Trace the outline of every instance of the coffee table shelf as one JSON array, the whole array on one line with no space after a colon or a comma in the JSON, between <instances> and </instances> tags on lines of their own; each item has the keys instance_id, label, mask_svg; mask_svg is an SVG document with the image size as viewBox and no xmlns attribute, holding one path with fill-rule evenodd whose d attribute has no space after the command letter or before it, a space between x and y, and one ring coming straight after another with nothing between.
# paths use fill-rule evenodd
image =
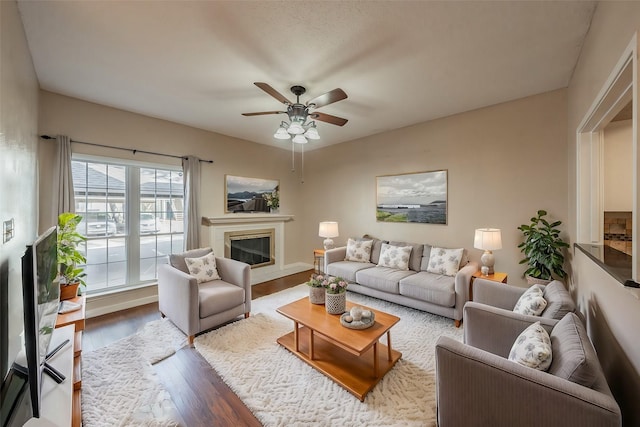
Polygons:
<instances>
[{"instance_id":1,"label":"coffee table shelf","mask_svg":"<svg viewBox=\"0 0 640 427\"><path fill-rule=\"evenodd\" d=\"M324 306L311 304L306 297L279 308L278 312L294 321L294 330L277 339L278 343L286 348L306 363L318 370L363 401L366 395L396 363L402 357L401 353L379 342L380 337L387 334L387 343L391 343L390 328L400 320L397 316L371 309L376 315L376 324L369 329L359 330L345 328L340 323L340 316L327 314ZM347 301L347 309L354 305Z\"/></svg>"}]
</instances>

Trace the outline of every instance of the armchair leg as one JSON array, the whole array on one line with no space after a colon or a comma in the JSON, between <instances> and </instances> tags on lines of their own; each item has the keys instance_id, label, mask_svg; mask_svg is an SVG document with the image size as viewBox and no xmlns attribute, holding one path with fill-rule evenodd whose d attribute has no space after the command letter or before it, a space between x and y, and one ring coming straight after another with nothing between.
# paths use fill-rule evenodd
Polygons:
<instances>
[{"instance_id":1,"label":"armchair leg","mask_svg":"<svg viewBox=\"0 0 640 427\"><path fill-rule=\"evenodd\" d=\"M164 313L162 312L160 312L162 318L165 318L166 317Z\"/></svg>"},{"instance_id":2,"label":"armchair leg","mask_svg":"<svg viewBox=\"0 0 640 427\"><path fill-rule=\"evenodd\" d=\"M246 312L245 314L244 312L244 318L246 319L250 317L250 312Z\"/></svg>"},{"instance_id":3,"label":"armchair leg","mask_svg":"<svg viewBox=\"0 0 640 427\"><path fill-rule=\"evenodd\" d=\"M461 324L461 320L454 320L454 324L456 328L459 328Z\"/></svg>"},{"instance_id":4,"label":"armchair leg","mask_svg":"<svg viewBox=\"0 0 640 427\"><path fill-rule=\"evenodd\" d=\"M195 335L189 335L188 338L188 342L189 346L193 347L193 346Z\"/></svg>"}]
</instances>

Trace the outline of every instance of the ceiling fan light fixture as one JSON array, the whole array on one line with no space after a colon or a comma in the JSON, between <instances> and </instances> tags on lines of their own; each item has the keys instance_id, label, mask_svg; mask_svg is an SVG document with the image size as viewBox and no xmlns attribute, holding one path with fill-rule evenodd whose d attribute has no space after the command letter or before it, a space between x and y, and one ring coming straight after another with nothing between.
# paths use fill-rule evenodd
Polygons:
<instances>
[{"instance_id":1,"label":"ceiling fan light fixture","mask_svg":"<svg viewBox=\"0 0 640 427\"><path fill-rule=\"evenodd\" d=\"M298 134L291 140L295 143L301 144L305 144L308 142L306 138L301 134Z\"/></svg>"},{"instance_id":2,"label":"ceiling fan light fixture","mask_svg":"<svg viewBox=\"0 0 640 427\"><path fill-rule=\"evenodd\" d=\"M320 139L320 136L318 132L316 127L315 122L311 122L308 129L307 130L304 134L304 135L307 139L316 140Z\"/></svg>"},{"instance_id":3,"label":"ceiling fan light fixture","mask_svg":"<svg viewBox=\"0 0 640 427\"><path fill-rule=\"evenodd\" d=\"M287 131L283 123L277 130L274 135L274 138L283 140L290 139L290 135Z\"/></svg>"},{"instance_id":4,"label":"ceiling fan light fixture","mask_svg":"<svg viewBox=\"0 0 640 427\"><path fill-rule=\"evenodd\" d=\"M305 130L301 124L302 123L300 123L296 121L292 121L287 130L289 134L297 135L302 134L306 131Z\"/></svg>"}]
</instances>

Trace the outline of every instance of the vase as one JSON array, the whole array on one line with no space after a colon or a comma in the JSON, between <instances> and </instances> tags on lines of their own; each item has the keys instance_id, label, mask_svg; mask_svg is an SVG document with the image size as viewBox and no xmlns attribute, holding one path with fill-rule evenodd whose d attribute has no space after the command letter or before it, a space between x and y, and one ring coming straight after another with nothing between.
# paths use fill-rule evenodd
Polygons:
<instances>
[{"instance_id":1,"label":"vase","mask_svg":"<svg viewBox=\"0 0 640 427\"><path fill-rule=\"evenodd\" d=\"M326 293L325 296L325 305L327 313L332 314L343 314L346 310L346 292L336 294Z\"/></svg>"},{"instance_id":2,"label":"vase","mask_svg":"<svg viewBox=\"0 0 640 427\"><path fill-rule=\"evenodd\" d=\"M318 304L320 305L325 304L325 289L322 287L309 287L309 301L313 304Z\"/></svg>"},{"instance_id":3,"label":"vase","mask_svg":"<svg viewBox=\"0 0 640 427\"><path fill-rule=\"evenodd\" d=\"M61 284L60 287L60 300L66 300L74 298L77 296L78 290L80 285L79 281L75 283L67 284Z\"/></svg>"}]
</instances>

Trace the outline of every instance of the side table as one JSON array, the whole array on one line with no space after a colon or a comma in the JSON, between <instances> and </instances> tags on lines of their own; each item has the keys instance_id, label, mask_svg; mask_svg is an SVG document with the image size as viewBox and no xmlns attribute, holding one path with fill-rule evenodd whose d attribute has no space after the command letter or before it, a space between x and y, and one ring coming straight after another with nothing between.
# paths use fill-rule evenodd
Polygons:
<instances>
[{"instance_id":1,"label":"side table","mask_svg":"<svg viewBox=\"0 0 640 427\"><path fill-rule=\"evenodd\" d=\"M496 272L487 276L482 275L482 272L479 270L471 276L469 290L469 300L473 302L473 283L476 278L480 278L497 282L506 284L508 276L507 273L501 272Z\"/></svg>"},{"instance_id":2,"label":"side table","mask_svg":"<svg viewBox=\"0 0 640 427\"><path fill-rule=\"evenodd\" d=\"M324 272L324 258L325 250L323 249L314 249L314 271L319 274Z\"/></svg>"}]
</instances>

